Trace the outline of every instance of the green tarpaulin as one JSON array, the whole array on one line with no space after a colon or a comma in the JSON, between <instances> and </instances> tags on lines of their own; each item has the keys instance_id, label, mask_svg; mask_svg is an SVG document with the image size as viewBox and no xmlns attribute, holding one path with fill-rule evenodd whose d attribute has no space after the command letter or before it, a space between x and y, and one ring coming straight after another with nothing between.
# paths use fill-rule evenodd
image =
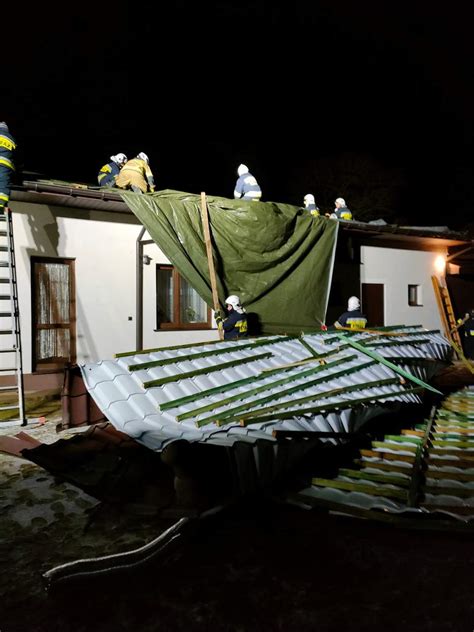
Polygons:
<instances>
[{"instance_id":1,"label":"green tarpaulin","mask_svg":"<svg viewBox=\"0 0 474 632\"><path fill-rule=\"evenodd\" d=\"M268 202L251 202L208 196L207 200L219 297L222 307L228 294L238 294L247 312L257 315L263 333L295 333L320 329L320 321L324 322L331 280L338 222L324 218L314 218L305 210L291 205ZM166 190L150 195L122 193L123 199L147 230L151 237L169 260L196 290L209 306L213 307L209 271L201 217L201 199L199 195Z\"/></svg>"}]
</instances>

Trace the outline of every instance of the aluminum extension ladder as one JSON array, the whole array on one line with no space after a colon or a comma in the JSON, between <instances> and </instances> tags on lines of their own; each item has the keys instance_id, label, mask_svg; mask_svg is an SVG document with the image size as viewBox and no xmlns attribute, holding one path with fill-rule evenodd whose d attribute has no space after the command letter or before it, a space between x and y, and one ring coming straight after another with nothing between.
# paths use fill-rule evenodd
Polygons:
<instances>
[{"instance_id":1,"label":"aluminum extension ladder","mask_svg":"<svg viewBox=\"0 0 474 632\"><path fill-rule=\"evenodd\" d=\"M13 420L9 419L9 423L16 422L26 425L23 375L19 310L12 216L11 211L7 206L0 210L0 375L12 376L12 385L0 386L0 401L6 399L1 396L5 393L17 393L12 402L0 403L0 412L18 410L18 418Z\"/></svg>"}]
</instances>

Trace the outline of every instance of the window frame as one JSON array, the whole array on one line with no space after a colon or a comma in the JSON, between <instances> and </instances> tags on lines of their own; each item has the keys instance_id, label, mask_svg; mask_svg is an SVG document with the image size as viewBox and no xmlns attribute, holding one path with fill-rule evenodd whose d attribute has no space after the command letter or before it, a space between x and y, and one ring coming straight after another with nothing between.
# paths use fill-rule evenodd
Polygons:
<instances>
[{"instance_id":1,"label":"window frame","mask_svg":"<svg viewBox=\"0 0 474 632\"><path fill-rule=\"evenodd\" d=\"M408 306L413 307L423 307L422 285L420 284L408 284ZM410 296L412 288L414 288L415 296L415 301L411 300Z\"/></svg>"},{"instance_id":2,"label":"window frame","mask_svg":"<svg viewBox=\"0 0 474 632\"><path fill-rule=\"evenodd\" d=\"M181 282L182 278L174 265L170 264L156 264L155 273L155 294L156 316L156 327L155 331L197 330L207 330L212 329L212 312L209 306L206 306L207 310L207 321L196 323L182 323L180 320L180 308ZM172 321L163 323L159 322L158 307L158 276L159 270L171 270L172 274L173 293L172 300L173 304L172 308L173 316Z\"/></svg>"},{"instance_id":3,"label":"window frame","mask_svg":"<svg viewBox=\"0 0 474 632\"><path fill-rule=\"evenodd\" d=\"M75 258L31 256L30 262L31 268L31 339L32 373L57 372L64 369L67 365L76 363L77 359L76 336L77 323L76 314L76 294L75 271ZM69 323L65 324L54 324L50 326L39 324L37 311L38 307L37 300L36 271L35 264L49 264L47 263L67 265L69 269ZM44 329L69 329L69 358L62 358L56 357L49 360L44 360L38 359L37 348L37 331Z\"/></svg>"}]
</instances>

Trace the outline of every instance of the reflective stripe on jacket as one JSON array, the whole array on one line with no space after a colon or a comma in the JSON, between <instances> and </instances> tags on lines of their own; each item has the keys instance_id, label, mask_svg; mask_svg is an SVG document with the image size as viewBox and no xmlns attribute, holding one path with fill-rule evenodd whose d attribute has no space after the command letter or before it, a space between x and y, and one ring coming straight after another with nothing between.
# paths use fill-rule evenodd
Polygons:
<instances>
[{"instance_id":1,"label":"reflective stripe on jacket","mask_svg":"<svg viewBox=\"0 0 474 632\"><path fill-rule=\"evenodd\" d=\"M115 162L111 161L103 166L100 170L98 176L98 182L100 186L113 186L115 183L117 177L120 172L120 168Z\"/></svg>"},{"instance_id":2,"label":"reflective stripe on jacket","mask_svg":"<svg viewBox=\"0 0 474 632\"><path fill-rule=\"evenodd\" d=\"M250 173L246 173L239 177L236 183L234 193L234 198L238 199L239 198L247 200L260 200L262 193L261 189L256 180Z\"/></svg>"},{"instance_id":3,"label":"reflective stripe on jacket","mask_svg":"<svg viewBox=\"0 0 474 632\"><path fill-rule=\"evenodd\" d=\"M235 339L247 336L248 329L247 320L247 315L244 313L238 313L236 310L232 310L228 317L223 321L224 337L225 340L231 339Z\"/></svg>"},{"instance_id":4,"label":"reflective stripe on jacket","mask_svg":"<svg viewBox=\"0 0 474 632\"><path fill-rule=\"evenodd\" d=\"M13 157L13 153L16 148L16 144L13 138L9 132L2 128L0 132L0 165L4 166L14 171L15 167L12 159Z\"/></svg>"}]
</instances>

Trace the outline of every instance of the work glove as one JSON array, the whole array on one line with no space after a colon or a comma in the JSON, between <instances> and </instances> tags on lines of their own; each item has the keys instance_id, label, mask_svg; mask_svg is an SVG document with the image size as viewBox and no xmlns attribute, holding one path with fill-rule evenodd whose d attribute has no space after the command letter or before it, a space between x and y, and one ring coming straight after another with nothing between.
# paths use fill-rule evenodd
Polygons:
<instances>
[{"instance_id":1,"label":"work glove","mask_svg":"<svg viewBox=\"0 0 474 632\"><path fill-rule=\"evenodd\" d=\"M219 325L223 320L223 318L220 311L215 311L214 313L214 317L217 324Z\"/></svg>"},{"instance_id":2,"label":"work glove","mask_svg":"<svg viewBox=\"0 0 474 632\"><path fill-rule=\"evenodd\" d=\"M149 189L150 187L150 191L152 194L155 190L155 186L150 186Z\"/></svg>"}]
</instances>

